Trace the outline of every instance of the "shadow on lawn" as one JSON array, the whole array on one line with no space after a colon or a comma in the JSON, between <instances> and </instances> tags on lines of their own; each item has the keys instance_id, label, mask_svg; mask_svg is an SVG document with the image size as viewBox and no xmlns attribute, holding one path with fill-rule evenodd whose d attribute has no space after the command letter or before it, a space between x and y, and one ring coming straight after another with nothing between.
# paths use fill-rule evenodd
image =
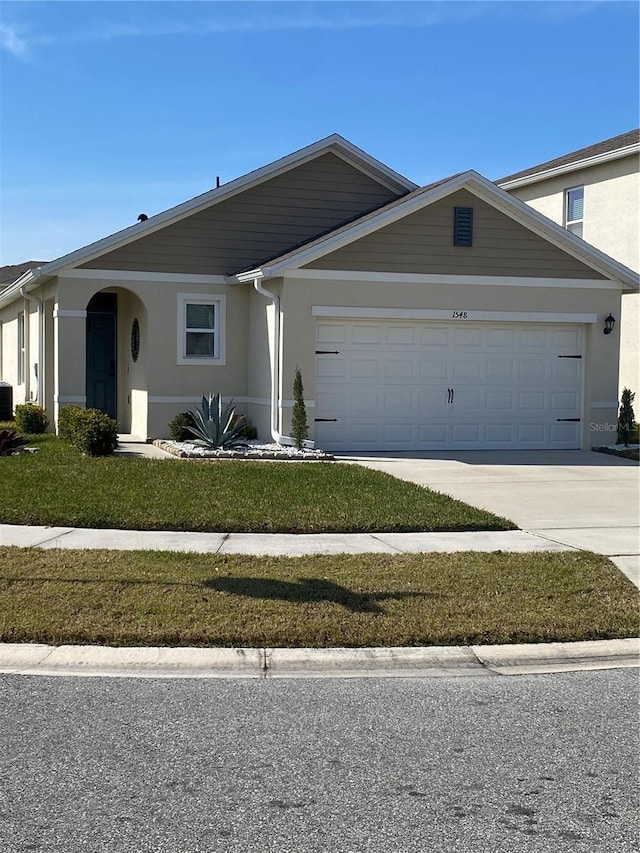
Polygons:
<instances>
[{"instance_id":1,"label":"shadow on lawn","mask_svg":"<svg viewBox=\"0 0 640 853\"><path fill-rule=\"evenodd\" d=\"M385 613L376 602L389 599L402 600L412 597L435 597L427 593L410 591L402 592L358 593L331 581L311 578L298 578L298 583L261 578L244 577L240 578L222 577L209 579L204 585L214 590L247 597L282 600L294 603L310 603L325 601L343 606L354 612Z\"/></svg>"}]
</instances>

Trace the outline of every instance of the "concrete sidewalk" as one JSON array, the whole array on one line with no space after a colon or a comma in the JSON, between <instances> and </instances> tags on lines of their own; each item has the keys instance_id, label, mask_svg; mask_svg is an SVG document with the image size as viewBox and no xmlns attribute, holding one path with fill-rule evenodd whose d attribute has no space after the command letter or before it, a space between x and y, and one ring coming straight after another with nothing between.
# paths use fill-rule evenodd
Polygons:
<instances>
[{"instance_id":1,"label":"concrete sidewalk","mask_svg":"<svg viewBox=\"0 0 640 853\"><path fill-rule=\"evenodd\" d=\"M473 551L501 551L519 553L577 550L576 546L556 541L540 532L512 531L382 533L358 534L277 534L209 533L170 531L145 531L12 525L0 524L0 546L77 549L154 550L217 554L230 554L298 556L321 554L387 553L392 554L437 552L442 553ZM640 564L637 555L608 557L636 586L640 589Z\"/></svg>"},{"instance_id":2,"label":"concrete sidewalk","mask_svg":"<svg viewBox=\"0 0 640 853\"><path fill-rule=\"evenodd\" d=\"M53 646L38 644L0 644L0 673L37 676L159 678L236 678L267 679L280 678L445 677L515 675L601 669L638 667L640 663L640 639L632 638L587 642L447 647L287 649L283 648L206 648L116 647L71 645Z\"/></svg>"}]
</instances>

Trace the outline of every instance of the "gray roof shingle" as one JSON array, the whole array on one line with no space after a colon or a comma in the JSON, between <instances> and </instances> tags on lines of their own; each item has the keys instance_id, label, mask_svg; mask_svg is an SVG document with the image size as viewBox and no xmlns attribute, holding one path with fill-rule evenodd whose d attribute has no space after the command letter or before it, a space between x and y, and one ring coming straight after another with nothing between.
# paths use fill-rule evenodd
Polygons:
<instances>
[{"instance_id":1,"label":"gray roof shingle","mask_svg":"<svg viewBox=\"0 0 640 853\"><path fill-rule=\"evenodd\" d=\"M633 130L542 163L499 179L494 182L499 185L515 180L528 177L559 167L564 166L599 155L615 151L640 142L640 129Z\"/></svg>"}]
</instances>

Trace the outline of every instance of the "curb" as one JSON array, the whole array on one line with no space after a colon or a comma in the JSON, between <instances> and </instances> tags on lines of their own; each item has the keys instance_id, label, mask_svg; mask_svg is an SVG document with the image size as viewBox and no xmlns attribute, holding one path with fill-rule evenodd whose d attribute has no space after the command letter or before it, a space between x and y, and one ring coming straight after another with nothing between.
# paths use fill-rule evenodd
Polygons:
<instances>
[{"instance_id":1,"label":"curb","mask_svg":"<svg viewBox=\"0 0 640 853\"><path fill-rule=\"evenodd\" d=\"M535 674L618 668L640 667L640 637L612 640L538 644L443 647L294 649L121 647L0 643L0 673L20 675L100 677L167 678L230 678L271 679L275 678L450 677Z\"/></svg>"}]
</instances>

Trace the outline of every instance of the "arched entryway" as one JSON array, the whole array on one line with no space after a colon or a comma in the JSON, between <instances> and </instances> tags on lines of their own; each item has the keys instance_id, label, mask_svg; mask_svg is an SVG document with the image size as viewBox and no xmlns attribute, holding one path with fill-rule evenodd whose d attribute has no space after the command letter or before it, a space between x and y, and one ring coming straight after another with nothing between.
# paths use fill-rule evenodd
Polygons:
<instances>
[{"instance_id":1,"label":"arched entryway","mask_svg":"<svg viewBox=\"0 0 640 853\"><path fill-rule=\"evenodd\" d=\"M95 294L87 304L86 331L86 407L100 409L118 421L118 428L121 433L132 433L146 435L147 421L147 312L144 304L137 294L126 288L111 287Z\"/></svg>"},{"instance_id":2,"label":"arched entryway","mask_svg":"<svg viewBox=\"0 0 640 853\"><path fill-rule=\"evenodd\" d=\"M113 292L99 292L92 297L87 306L86 331L86 390L87 408L96 408L107 413L111 418L117 418L117 311L118 295Z\"/></svg>"}]
</instances>

